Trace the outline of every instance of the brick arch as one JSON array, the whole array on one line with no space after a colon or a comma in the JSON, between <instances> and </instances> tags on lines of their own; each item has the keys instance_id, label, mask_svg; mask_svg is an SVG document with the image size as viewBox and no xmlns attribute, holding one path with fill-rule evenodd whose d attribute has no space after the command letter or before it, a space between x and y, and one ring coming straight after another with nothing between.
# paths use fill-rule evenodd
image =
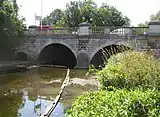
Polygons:
<instances>
[{"instance_id":1,"label":"brick arch","mask_svg":"<svg viewBox=\"0 0 160 117\"><path fill-rule=\"evenodd\" d=\"M64 46L65 46L70 49L76 58L77 60L77 54L75 50L68 44L63 42L58 42L50 41L48 42L42 46L40 48L38 52L38 56L39 56L41 51L46 47L49 45L54 44L60 44Z\"/></svg>"},{"instance_id":2,"label":"brick arch","mask_svg":"<svg viewBox=\"0 0 160 117\"><path fill-rule=\"evenodd\" d=\"M108 42L104 44L103 44L99 47L95 48L93 52L92 51L89 57L89 63L90 63L95 54L101 50L102 49L108 46L115 45L122 45L130 48L134 50L136 49L133 45L128 43L128 42L123 41L123 42L116 43L112 42L109 42L108 44Z\"/></svg>"}]
</instances>

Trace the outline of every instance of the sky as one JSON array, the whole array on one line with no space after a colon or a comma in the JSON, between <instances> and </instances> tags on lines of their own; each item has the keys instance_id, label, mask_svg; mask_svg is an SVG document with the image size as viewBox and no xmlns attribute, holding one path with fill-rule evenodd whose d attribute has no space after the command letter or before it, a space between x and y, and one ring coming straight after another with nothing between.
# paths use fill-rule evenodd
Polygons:
<instances>
[{"instance_id":1,"label":"sky","mask_svg":"<svg viewBox=\"0 0 160 117\"><path fill-rule=\"evenodd\" d=\"M99 5L101 5L103 2L113 6L115 7L121 12L128 17L131 21L131 25L134 26L135 26L140 23L144 23L145 21L149 21L150 17L150 15L157 13L160 9L160 0L93 0ZM41 0L17 0L18 4L20 7L20 9L19 14L25 17L27 26L36 24L35 23L35 14L39 16L41 16ZM42 0L42 17L44 17L50 14L55 8L65 9L66 3L70 2L70 0ZM37 20L37 25L39 24Z\"/></svg>"}]
</instances>

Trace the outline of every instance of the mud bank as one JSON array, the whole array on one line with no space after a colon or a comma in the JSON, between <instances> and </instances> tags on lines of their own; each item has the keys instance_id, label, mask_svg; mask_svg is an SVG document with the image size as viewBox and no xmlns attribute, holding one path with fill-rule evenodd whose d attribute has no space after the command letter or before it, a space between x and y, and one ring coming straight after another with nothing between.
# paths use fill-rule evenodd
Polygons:
<instances>
[{"instance_id":1,"label":"mud bank","mask_svg":"<svg viewBox=\"0 0 160 117\"><path fill-rule=\"evenodd\" d=\"M14 72L25 71L30 69L33 67L29 67L34 65L34 64L27 61L0 61L0 72Z\"/></svg>"}]
</instances>

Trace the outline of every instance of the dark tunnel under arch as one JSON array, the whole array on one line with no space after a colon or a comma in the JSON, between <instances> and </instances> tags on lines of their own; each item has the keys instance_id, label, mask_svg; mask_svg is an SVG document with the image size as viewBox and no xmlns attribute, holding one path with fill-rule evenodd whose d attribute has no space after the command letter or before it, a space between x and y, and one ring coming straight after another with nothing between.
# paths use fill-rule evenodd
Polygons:
<instances>
[{"instance_id":1,"label":"dark tunnel under arch","mask_svg":"<svg viewBox=\"0 0 160 117\"><path fill-rule=\"evenodd\" d=\"M48 45L45 47L43 49L40 53L38 60L41 64L47 64L56 65L65 66L69 68L74 68L76 65L77 61L75 56L73 52L66 46L62 44L58 43L54 43L49 45Z\"/></svg>"},{"instance_id":2,"label":"dark tunnel under arch","mask_svg":"<svg viewBox=\"0 0 160 117\"><path fill-rule=\"evenodd\" d=\"M132 49L126 46L122 45L111 45L107 46L101 49L91 58L90 65L92 65L96 68L103 68L105 66L104 61L105 61L113 55L119 53L130 50L132 50Z\"/></svg>"}]
</instances>

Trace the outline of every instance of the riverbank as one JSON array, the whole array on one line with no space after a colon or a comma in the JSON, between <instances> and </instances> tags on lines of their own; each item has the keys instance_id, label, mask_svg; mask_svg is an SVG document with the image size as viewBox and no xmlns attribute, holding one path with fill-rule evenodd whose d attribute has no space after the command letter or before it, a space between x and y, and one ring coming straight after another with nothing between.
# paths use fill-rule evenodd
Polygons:
<instances>
[{"instance_id":1,"label":"riverbank","mask_svg":"<svg viewBox=\"0 0 160 117\"><path fill-rule=\"evenodd\" d=\"M86 93L78 97L73 104L72 108L68 110L69 117L76 117L80 116L91 117L91 116L96 117L136 117L134 116L141 117L156 117L160 116L159 106L160 104L160 91L159 93L160 85L160 60L156 59L152 56L145 53L140 52L136 52L128 51L130 52L125 52L111 57L107 62L105 67L101 70L97 71L98 79L101 86L99 90Z\"/></svg>"},{"instance_id":2,"label":"riverbank","mask_svg":"<svg viewBox=\"0 0 160 117\"><path fill-rule=\"evenodd\" d=\"M31 65L35 65L33 63L26 61L0 61L0 72L11 72L14 71L12 72L17 71L27 70L27 67Z\"/></svg>"}]
</instances>

